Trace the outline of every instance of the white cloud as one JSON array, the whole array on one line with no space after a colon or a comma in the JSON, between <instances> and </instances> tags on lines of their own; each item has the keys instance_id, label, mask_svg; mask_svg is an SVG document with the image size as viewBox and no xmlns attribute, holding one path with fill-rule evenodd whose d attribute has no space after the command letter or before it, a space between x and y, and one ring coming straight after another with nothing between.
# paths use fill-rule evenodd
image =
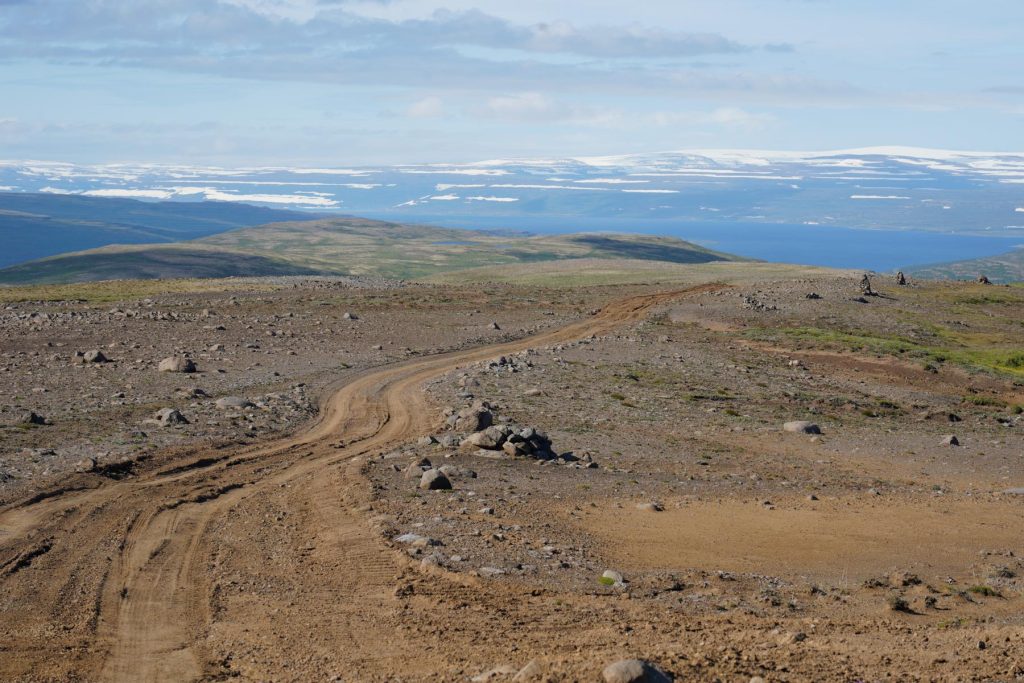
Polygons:
<instances>
[{"instance_id":1,"label":"white cloud","mask_svg":"<svg viewBox=\"0 0 1024 683\"><path fill-rule=\"evenodd\" d=\"M656 112L650 116L651 123L661 126L692 125L714 125L728 128L759 129L774 121L776 117L765 113L751 112L741 108L729 106L702 112Z\"/></svg>"},{"instance_id":2,"label":"white cloud","mask_svg":"<svg viewBox=\"0 0 1024 683\"><path fill-rule=\"evenodd\" d=\"M444 103L442 99L436 96L429 96L414 102L406 111L406 115L411 118L424 119L444 117L445 111Z\"/></svg>"},{"instance_id":3,"label":"white cloud","mask_svg":"<svg viewBox=\"0 0 1024 683\"><path fill-rule=\"evenodd\" d=\"M541 92L524 92L494 96L481 105L471 108L469 112L483 118L509 122L532 123L540 122L547 123L601 124L614 122L622 116L613 110L567 103L553 98Z\"/></svg>"}]
</instances>

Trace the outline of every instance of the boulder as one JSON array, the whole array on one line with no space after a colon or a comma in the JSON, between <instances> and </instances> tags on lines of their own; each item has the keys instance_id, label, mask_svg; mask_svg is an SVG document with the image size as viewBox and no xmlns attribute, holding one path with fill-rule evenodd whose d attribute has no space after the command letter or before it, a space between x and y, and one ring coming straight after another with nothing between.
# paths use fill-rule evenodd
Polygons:
<instances>
[{"instance_id":1,"label":"boulder","mask_svg":"<svg viewBox=\"0 0 1024 683\"><path fill-rule=\"evenodd\" d=\"M155 418L160 425L165 427L185 424L189 424L189 422L177 409L171 408L164 408L156 413Z\"/></svg>"},{"instance_id":2,"label":"boulder","mask_svg":"<svg viewBox=\"0 0 1024 683\"><path fill-rule=\"evenodd\" d=\"M222 410L235 409L242 409L254 407L254 404L248 400L237 396L227 396L217 400L215 404L217 408Z\"/></svg>"},{"instance_id":3,"label":"boulder","mask_svg":"<svg viewBox=\"0 0 1024 683\"><path fill-rule=\"evenodd\" d=\"M19 422L20 424L29 425L44 425L49 424L49 421L44 417L32 411L27 411L21 415Z\"/></svg>"},{"instance_id":4,"label":"boulder","mask_svg":"<svg viewBox=\"0 0 1024 683\"><path fill-rule=\"evenodd\" d=\"M108 362L108 359L102 351L98 350L89 350L84 353L81 360L86 363L103 363Z\"/></svg>"},{"instance_id":5,"label":"boulder","mask_svg":"<svg viewBox=\"0 0 1024 683\"><path fill-rule=\"evenodd\" d=\"M97 460L92 457L86 457L75 463L75 471L79 473L89 473L95 471L97 467Z\"/></svg>"},{"instance_id":6,"label":"boulder","mask_svg":"<svg viewBox=\"0 0 1024 683\"><path fill-rule=\"evenodd\" d=\"M470 469L456 465L445 465L439 468L440 472L450 479L470 479L477 478L477 473Z\"/></svg>"},{"instance_id":7,"label":"boulder","mask_svg":"<svg viewBox=\"0 0 1024 683\"><path fill-rule=\"evenodd\" d=\"M196 373L196 366L192 360L184 356L179 355L166 358L160 361L157 369L161 372L188 373Z\"/></svg>"},{"instance_id":8,"label":"boulder","mask_svg":"<svg viewBox=\"0 0 1024 683\"><path fill-rule=\"evenodd\" d=\"M419 484L419 488L425 490L448 490L452 489L452 485L449 479L439 469L429 469L422 474Z\"/></svg>"},{"instance_id":9,"label":"boulder","mask_svg":"<svg viewBox=\"0 0 1024 683\"><path fill-rule=\"evenodd\" d=\"M946 435L942 440L942 445L954 447L961 445L958 439L955 435Z\"/></svg>"},{"instance_id":10,"label":"boulder","mask_svg":"<svg viewBox=\"0 0 1024 683\"><path fill-rule=\"evenodd\" d=\"M456 431L465 432L476 432L487 428L493 424L493 415L489 409L476 403L473 407L464 408L453 415L450 423Z\"/></svg>"},{"instance_id":11,"label":"boulder","mask_svg":"<svg viewBox=\"0 0 1024 683\"><path fill-rule=\"evenodd\" d=\"M602 673L604 683L670 683L673 679L652 664L638 659L630 659L616 662L607 666Z\"/></svg>"},{"instance_id":12,"label":"boulder","mask_svg":"<svg viewBox=\"0 0 1024 683\"><path fill-rule=\"evenodd\" d=\"M470 435L463 440L462 445L464 447L482 448L488 450L499 450L506 439L504 433L498 428L493 426L481 431L477 432Z\"/></svg>"},{"instance_id":13,"label":"boulder","mask_svg":"<svg viewBox=\"0 0 1024 683\"><path fill-rule=\"evenodd\" d=\"M602 573L602 578L603 582L609 582L614 585L618 586L624 584L624 578L622 574L614 570L609 569Z\"/></svg>"},{"instance_id":14,"label":"boulder","mask_svg":"<svg viewBox=\"0 0 1024 683\"><path fill-rule=\"evenodd\" d=\"M789 432L820 435L822 433L820 428L817 424L807 421L792 421L784 423L783 427L785 431Z\"/></svg>"}]
</instances>

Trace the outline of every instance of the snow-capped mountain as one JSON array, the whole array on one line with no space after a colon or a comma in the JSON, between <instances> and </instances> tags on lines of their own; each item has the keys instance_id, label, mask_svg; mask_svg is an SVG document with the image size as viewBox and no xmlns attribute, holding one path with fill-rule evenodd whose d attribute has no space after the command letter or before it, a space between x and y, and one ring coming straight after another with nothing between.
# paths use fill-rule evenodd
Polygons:
<instances>
[{"instance_id":1,"label":"snow-capped mountain","mask_svg":"<svg viewBox=\"0 0 1024 683\"><path fill-rule=\"evenodd\" d=\"M80 165L65 163L22 161L0 162L0 191L58 193L173 201L231 201L315 211L467 225L552 229L581 228L640 228L646 224L725 223L810 225L1018 235L1024 224L1024 153L983 153L891 147L822 152L707 150L597 157L494 160L464 164L440 164L355 168L301 168L283 167L225 168L138 164Z\"/></svg>"}]
</instances>

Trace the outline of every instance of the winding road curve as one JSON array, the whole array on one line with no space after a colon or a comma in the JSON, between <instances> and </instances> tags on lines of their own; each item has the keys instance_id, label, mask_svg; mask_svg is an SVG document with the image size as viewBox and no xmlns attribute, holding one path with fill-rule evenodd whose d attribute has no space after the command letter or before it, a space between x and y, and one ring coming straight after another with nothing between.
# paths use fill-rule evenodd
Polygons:
<instances>
[{"instance_id":1,"label":"winding road curve","mask_svg":"<svg viewBox=\"0 0 1024 683\"><path fill-rule=\"evenodd\" d=\"M184 681L211 677L223 663L211 662L214 639L244 632L244 626L269 618L260 602L224 611L213 597L218 589L212 576L215 562L249 563L258 576L263 562L274 572L267 557L213 559L223 547L217 526L241 507L276 496L296 509L305 533L316 538L316 551L294 546L311 557L286 565L289 580L316 582L303 596L314 613L320 600L338 606L327 625L309 623L311 643L345 642L346 665L373 678L395 665L389 658L403 649L395 630L402 617L388 612L399 562L372 531L366 511L369 492L352 463L430 432L436 425L436 414L421 390L426 381L457 368L501 355L603 334L643 318L649 310L681 296L715 287L709 284L691 289L636 296L609 304L593 316L557 329L516 341L418 359L372 370L334 389L323 403L319 418L303 430L272 443L223 451L196 451L164 470L114 482L83 474L65 487L0 510L0 642L0 680Z\"/></svg>"}]
</instances>

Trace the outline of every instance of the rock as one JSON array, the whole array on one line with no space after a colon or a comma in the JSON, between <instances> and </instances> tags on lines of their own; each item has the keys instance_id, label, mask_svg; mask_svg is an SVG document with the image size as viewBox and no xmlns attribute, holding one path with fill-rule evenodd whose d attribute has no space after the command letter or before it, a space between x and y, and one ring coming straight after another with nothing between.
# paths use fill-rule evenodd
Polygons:
<instances>
[{"instance_id":1,"label":"rock","mask_svg":"<svg viewBox=\"0 0 1024 683\"><path fill-rule=\"evenodd\" d=\"M418 488L425 490L448 490L452 489L451 483L447 476L437 469L429 469L422 474Z\"/></svg>"},{"instance_id":2,"label":"rock","mask_svg":"<svg viewBox=\"0 0 1024 683\"><path fill-rule=\"evenodd\" d=\"M607 666L602 673L605 683L671 683L672 678L650 663L636 659L618 661Z\"/></svg>"},{"instance_id":3,"label":"rock","mask_svg":"<svg viewBox=\"0 0 1024 683\"><path fill-rule=\"evenodd\" d=\"M159 364L157 369L161 372L188 373L196 372L196 366L192 360L183 356L173 356L163 359Z\"/></svg>"},{"instance_id":4,"label":"rock","mask_svg":"<svg viewBox=\"0 0 1024 683\"><path fill-rule=\"evenodd\" d=\"M494 330L501 330L501 328L498 324L497 322L491 322L489 326L489 329Z\"/></svg>"},{"instance_id":5,"label":"rock","mask_svg":"<svg viewBox=\"0 0 1024 683\"><path fill-rule=\"evenodd\" d=\"M516 443L510 441L506 441L501 445L501 450L511 457L521 457L529 454L522 446L526 444Z\"/></svg>"},{"instance_id":6,"label":"rock","mask_svg":"<svg viewBox=\"0 0 1024 683\"><path fill-rule=\"evenodd\" d=\"M81 360L86 363L104 363L108 362L108 358L99 350L91 350L84 353Z\"/></svg>"},{"instance_id":7,"label":"rock","mask_svg":"<svg viewBox=\"0 0 1024 683\"><path fill-rule=\"evenodd\" d=\"M345 312L342 317L343 319L348 320L357 320L359 319L357 315L350 312Z\"/></svg>"},{"instance_id":8,"label":"rock","mask_svg":"<svg viewBox=\"0 0 1024 683\"><path fill-rule=\"evenodd\" d=\"M255 404L246 399L235 396L227 396L217 400L215 404L217 408L222 410L235 409L243 409L253 407Z\"/></svg>"},{"instance_id":9,"label":"rock","mask_svg":"<svg viewBox=\"0 0 1024 683\"><path fill-rule=\"evenodd\" d=\"M471 677L470 681L473 683L488 683L517 673L516 669L510 665L502 665L491 670Z\"/></svg>"},{"instance_id":10,"label":"rock","mask_svg":"<svg viewBox=\"0 0 1024 683\"><path fill-rule=\"evenodd\" d=\"M445 465L439 468L440 472L450 479L472 479L478 476L476 472L467 468L455 465Z\"/></svg>"},{"instance_id":11,"label":"rock","mask_svg":"<svg viewBox=\"0 0 1024 683\"><path fill-rule=\"evenodd\" d=\"M221 352L225 350L225 345L220 343L210 346L208 349L209 352Z\"/></svg>"},{"instance_id":12,"label":"rock","mask_svg":"<svg viewBox=\"0 0 1024 683\"><path fill-rule=\"evenodd\" d=\"M417 441L418 445L425 446L429 446L438 444L438 440L434 437L428 435L421 438Z\"/></svg>"},{"instance_id":13,"label":"rock","mask_svg":"<svg viewBox=\"0 0 1024 683\"><path fill-rule=\"evenodd\" d=\"M791 421L785 423L783 426L784 430L788 432L819 435L822 433L820 428L817 424L807 421Z\"/></svg>"},{"instance_id":14,"label":"rock","mask_svg":"<svg viewBox=\"0 0 1024 683\"><path fill-rule=\"evenodd\" d=\"M618 586L624 584L624 578L622 574L616 571L608 569L602 575L602 582L605 583L611 582L611 585L615 585Z\"/></svg>"},{"instance_id":15,"label":"rock","mask_svg":"<svg viewBox=\"0 0 1024 683\"><path fill-rule=\"evenodd\" d=\"M394 538L394 542L411 545L424 541L429 541L426 537L410 532L398 536Z\"/></svg>"},{"instance_id":16,"label":"rock","mask_svg":"<svg viewBox=\"0 0 1024 683\"><path fill-rule=\"evenodd\" d=\"M513 683L523 683L540 679L544 675L543 667L539 659L535 658L518 671L512 679Z\"/></svg>"},{"instance_id":17,"label":"rock","mask_svg":"<svg viewBox=\"0 0 1024 683\"><path fill-rule=\"evenodd\" d=\"M97 459L90 457L86 457L75 463L75 472L82 473L86 473L93 472L97 466Z\"/></svg>"},{"instance_id":18,"label":"rock","mask_svg":"<svg viewBox=\"0 0 1024 683\"><path fill-rule=\"evenodd\" d=\"M942 438L942 445L954 447L961 445L958 439L955 435L948 435Z\"/></svg>"},{"instance_id":19,"label":"rock","mask_svg":"<svg viewBox=\"0 0 1024 683\"><path fill-rule=\"evenodd\" d=\"M470 435L462 441L462 447L469 447L480 448L488 450L498 450L505 441L505 436L500 429L492 426L482 431L477 432Z\"/></svg>"},{"instance_id":20,"label":"rock","mask_svg":"<svg viewBox=\"0 0 1024 683\"><path fill-rule=\"evenodd\" d=\"M185 424L189 424L189 422L177 409L171 408L164 408L157 412L155 418L159 423L160 425L165 427Z\"/></svg>"},{"instance_id":21,"label":"rock","mask_svg":"<svg viewBox=\"0 0 1024 683\"><path fill-rule=\"evenodd\" d=\"M408 480L418 480L422 479L423 473L428 469L430 469L430 465L422 466L414 462L407 466L403 471L404 478Z\"/></svg>"},{"instance_id":22,"label":"rock","mask_svg":"<svg viewBox=\"0 0 1024 683\"><path fill-rule=\"evenodd\" d=\"M660 512L664 510L664 507L660 504L656 502L649 502L647 503L640 503L636 505L636 509L641 511L654 512Z\"/></svg>"},{"instance_id":23,"label":"rock","mask_svg":"<svg viewBox=\"0 0 1024 683\"><path fill-rule=\"evenodd\" d=\"M462 432L477 432L491 426L493 422L493 415L489 409L481 405L477 404L471 407L462 409L453 416L454 418L451 423L455 430Z\"/></svg>"},{"instance_id":24,"label":"rock","mask_svg":"<svg viewBox=\"0 0 1024 683\"><path fill-rule=\"evenodd\" d=\"M461 443L461 439L459 437L449 434L439 436L438 441L439 445L445 448L458 448Z\"/></svg>"},{"instance_id":25,"label":"rock","mask_svg":"<svg viewBox=\"0 0 1024 683\"><path fill-rule=\"evenodd\" d=\"M19 422L20 424L29 425L44 425L49 424L49 421L44 417L32 411L28 411L21 415Z\"/></svg>"}]
</instances>

